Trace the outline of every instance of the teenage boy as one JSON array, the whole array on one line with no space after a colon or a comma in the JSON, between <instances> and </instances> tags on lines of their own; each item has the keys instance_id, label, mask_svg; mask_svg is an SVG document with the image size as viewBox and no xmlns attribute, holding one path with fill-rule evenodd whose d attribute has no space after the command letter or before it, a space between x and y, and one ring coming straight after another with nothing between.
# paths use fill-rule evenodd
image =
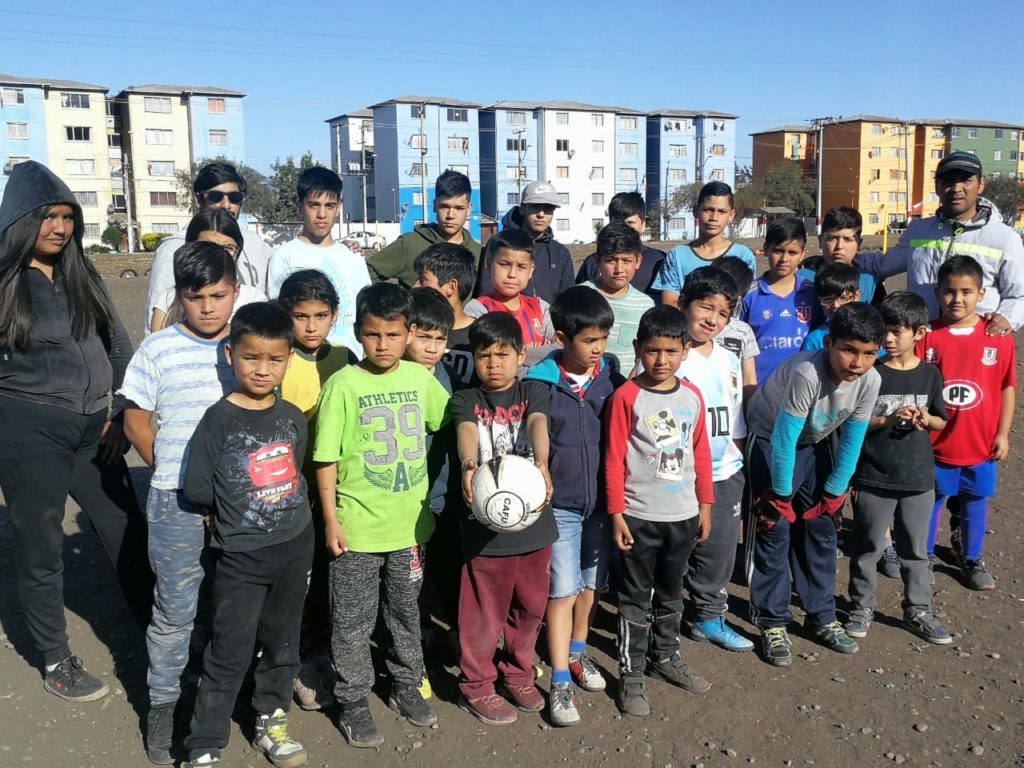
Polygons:
<instances>
[{"instance_id":1,"label":"teenage boy","mask_svg":"<svg viewBox=\"0 0 1024 768\"><path fill-rule=\"evenodd\" d=\"M354 253L342 243L334 240L332 232L340 209L342 184L338 174L319 165L305 170L300 174L297 185L297 196L303 227L298 237L274 250L268 270L268 295L272 300L278 297L284 280L292 273L300 270L317 269L328 276L339 298L337 316L328 337L332 344L344 346L358 354L359 346L353 331L354 325L356 297L359 291L371 283L364 258Z\"/></svg>"},{"instance_id":2,"label":"teenage boy","mask_svg":"<svg viewBox=\"0 0 1024 768\"><path fill-rule=\"evenodd\" d=\"M822 221L822 232L819 238L822 255L806 258L797 274L807 283L812 285L815 281L815 277L821 267L839 264L858 266L856 261L862 242L862 215L855 209L848 206L838 206L827 211ZM859 272L860 300L878 306L886 294L882 279L866 272Z\"/></svg>"},{"instance_id":3,"label":"teenage boy","mask_svg":"<svg viewBox=\"0 0 1024 768\"><path fill-rule=\"evenodd\" d=\"M622 222L632 229L642 238L646 228L646 206L643 196L638 192L621 192L614 195L609 203L608 210L609 223ZM642 244L640 253L642 257L630 283L657 303L661 301L661 291L652 286L660 272L666 254L662 251ZM577 272L575 280L577 284L596 281L599 273L599 264L596 252L584 260Z\"/></svg>"},{"instance_id":4,"label":"teenage boy","mask_svg":"<svg viewBox=\"0 0 1024 768\"><path fill-rule=\"evenodd\" d=\"M502 219L503 232L513 228L527 234L533 244L532 251L536 268L525 290L527 294L541 299L550 304L558 294L574 284L574 269L571 255L566 247L553 238L551 226L555 210L559 207L558 194L554 186L546 181L537 181L529 183L522 192L520 204L508 212ZM487 267L487 256L494 252L493 238L488 243L481 262L478 280L474 295L479 297L490 293L494 287L493 278Z\"/></svg>"},{"instance_id":5,"label":"teenage boy","mask_svg":"<svg viewBox=\"0 0 1024 768\"><path fill-rule=\"evenodd\" d=\"M435 182L433 210L437 218L436 222L416 225L413 231L399 237L392 244L369 256L366 261L375 282L396 279L401 286L411 288L416 284L418 277L415 266L415 258L431 245L446 243L460 245L470 251L474 258L474 266L480 260L481 246L464 227L471 212L471 181L465 174L449 170L441 174Z\"/></svg>"},{"instance_id":6,"label":"teenage boy","mask_svg":"<svg viewBox=\"0 0 1024 768\"><path fill-rule=\"evenodd\" d=\"M944 262L938 272L938 298L941 315L918 345L917 353L925 361L936 365L946 381L943 393L948 419L944 428L932 438L936 466L936 497L928 540L928 555L933 557L941 510L947 498L957 496L960 508L960 567L967 587L977 590L990 590L996 586L982 558L987 519L988 498L996 493L997 462L1007 458L1015 402L1015 350L1012 336L991 336L988 332L995 320L979 317L978 310L985 298L983 266L969 256L955 255Z\"/></svg>"},{"instance_id":7,"label":"teenage boy","mask_svg":"<svg viewBox=\"0 0 1024 768\"><path fill-rule=\"evenodd\" d=\"M234 259L223 247L203 241L184 245L174 260L176 296L184 312L184 321L146 337L129 363L120 392L128 402L125 412L125 433L145 463L154 468L146 509L149 526L149 557L156 579L153 614L147 634L149 700L146 747L150 762L169 765L175 708L181 694L180 679L187 663L203 570L200 559L206 541L202 512L182 494L187 447L205 410L235 388L235 375L224 354L229 321L238 292Z\"/></svg>"},{"instance_id":8,"label":"teenage boy","mask_svg":"<svg viewBox=\"0 0 1024 768\"><path fill-rule=\"evenodd\" d=\"M744 402L748 401L757 387L757 374L754 360L761 353L753 330L749 324L739 319L743 298L748 293L753 280L754 272L740 257L724 256L713 261L711 265L730 275L736 284L738 300L734 308L732 317L721 333L715 337L715 342L724 347L738 357L741 363Z\"/></svg>"},{"instance_id":9,"label":"teenage boy","mask_svg":"<svg viewBox=\"0 0 1024 768\"><path fill-rule=\"evenodd\" d=\"M197 208L222 208L237 220L247 189L246 180L233 165L225 162L211 162L198 171L192 186ZM185 227L174 234L162 240L155 254L149 277L146 308L144 336L150 334L150 321L155 307L159 306L164 296L175 288L174 273L174 255L185 243ZM238 282L266 294L267 269L271 256L271 248L253 231L246 237L242 250L236 254Z\"/></svg>"},{"instance_id":10,"label":"teenage boy","mask_svg":"<svg viewBox=\"0 0 1024 768\"><path fill-rule=\"evenodd\" d=\"M830 321L839 308L849 303L862 300L860 273L856 266L842 262L838 262L821 267L813 277L813 288L823 316L823 322L803 338L802 351L811 351L824 348L824 339L828 335Z\"/></svg>"},{"instance_id":11,"label":"teenage boy","mask_svg":"<svg viewBox=\"0 0 1024 768\"><path fill-rule=\"evenodd\" d=\"M886 359L874 367L880 377L880 388L854 479L853 549L850 562L849 594L852 605L845 631L853 638L867 637L877 602L876 568L885 550L888 529L892 527L904 588L903 603L904 627L930 643L950 644L950 635L932 613L927 546L929 528L934 502L935 463L929 434L945 427L946 412L942 402L943 380L936 366L920 361L914 350L927 331L927 306L915 293L904 291L886 295L880 307L885 330Z\"/></svg>"},{"instance_id":12,"label":"teenage boy","mask_svg":"<svg viewBox=\"0 0 1024 768\"><path fill-rule=\"evenodd\" d=\"M453 324L448 336L448 347L444 356L445 362L449 364L462 384L469 384L473 374L472 354L468 342L468 328L475 319L466 314L464 307L470 299L477 274L477 261L473 254L463 246L447 243L441 243L429 247L416 257L413 264L417 274L416 286L435 288L445 297L451 306L454 314Z\"/></svg>"},{"instance_id":13,"label":"teenage boy","mask_svg":"<svg viewBox=\"0 0 1024 768\"><path fill-rule=\"evenodd\" d=\"M624 715L648 716L652 711L643 675L646 671L690 692L703 695L712 687L708 680L689 669L681 657L678 633L681 624L683 579L689 557L695 546L708 540L712 525L711 517L714 498L711 458L704 416L704 400L695 386L675 376L690 346L684 316L673 307L656 306L641 317L635 345L644 370L617 390L608 403L604 427L605 445L604 480L615 545L619 549L618 608L618 648L620 675L617 703ZM654 622L648 634L647 619L651 614Z\"/></svg>"},{"instance_id":14,"label":"teenage boy","mask_svg":"<svg viewBox=\"0 0 1024 768\"><path fill-rule=\"evenodd\" d=\"M307 436L306 421L300 409L274 395L291 361L292 319L275 303L258 303L245 306L233 317L226 354L238 381L233 392L207 409L193 436L183 490L185 497L210 517L216 564L212 581L213 603L212 641L206 652L189 735L185 742L189 752L188 768L218 766L221 750L227 747L235 703L259 640L260 654L255 668L252 706L256 716L252 743L276 768L291 768L307 761L303 745L288 736L287 721L293 681L299 669L299 637L303 601L310 576L314 542L306 485L300 470Z\"/></svg>"},{"instance_id":15,"label":"teenage boy","mask_svg":"<svg viewBox=\"0 0 1024 768\"><path fill-rule=\"evenodd\" d=\"M711 533L707 541L697 545L689 559L687 581L693 604L693 619L690 624L690 637L699 642L708 642L730 651L745 651L753 649L753 643L735 631L725 620L727 605L726 587L732 575L740 530L742 502L746 486L743 471L743 449L746 437L740 359L714 340L726 328L738 299L735 283L729 275L714 267L703 267L690 272L683 284L678 306L686 321L690 347L677 375L690 382L701 392L706 410L705 419L711 455L714 496Z\"/></svg>"},{"instance_id":16,"label":"teenage boy","mask_svg":"<svg viewBox=\"0 0 1024 768\"><path fill-rule=\"evenodd\" d=\"M383 282L361 290L356 301L356 331L364 356L359 363L342 369L325 384L320 400L314 457L327 546L334 558L329 564L332 626L332 660L338 679L333 692L341 707L337 724L350 746L377 747L384 741L369 709L368 696L375 679L370 653L370 640L381 605L390 641L384 649L393 686L388 705L415 726L427 727L438 718L419 693L423 667L418 600L423 571L422 546L435 528L430 506L424 436L440 428L447 416L448 394L424 366L402 360L411 336L412 299L407 289Z\"/></svg>"},{"instance_id":17,"label":"teenage boy","mask_svg":"<svg viewBox=\"0 0 1024 768\"><path fill-rule=\"evenodd\" d=\"M607 352L615 357L620 372L627 377L631 373L635 363L633 344L641 316L655 304L650 297L633 286L632 282L638 269L643 263L642 249L639 235L622 221L606 225L598 234L597 247L598 273L594 281L587 281L582 284L597 291L607 300L614 314L614 323L611 328L607 344Z\"/></svg>"},{"instance_id":18,"label":"teenage boy","mask_svg":"<svg viewBox=\"0 0 1024 768\"><path fill-rule=\"evenodd\" d=\"M459 706L484 723L497 726L512 724L518 717L516 710L538 712L544 708L544 700L534 681L533 655L548 598L551 546L559 534L549 505L552 489L548 468L549 438L547 417L549 400L548 386L538 381L519 381L516 371L526 362L521 328L509 314L495 312L480 318L470 327L470 338L479 385L461 390L453 396L452 409L456 425L464 502L472 505L472 483L475 472L494 457L511 454L531 459L544 475L548 497L540 517L529 527L515 533L495 533L468 514L461 529L464 560L460 592L459 629L461 667ZM496 694L495 686L500 672L503 691L516 707Z\"/></svg>"},{"instance_id":19,"label":"teenage boy","mask_svg":"<svg viewBox=\"0 0 1024 768\"><path fill-rule=\"evenodd\" d=\"M587 639L597 604L597 590L604 588L611 551L610 525L600 486L600 467L602 452L602 420L608 396L625 381L606 352L608 336L616 320L607 300L589 287L575 286L562 293L550 309L556 337L562 348L529 370L526 380L543 382L549 387L550 467L553 489L552 504L559 537L552 547L549 597L546 611L547 643L552 672L548 711L553 725L572 726L581 720L572 683L586 691L605 690L606 682L594 660L587 653Z\"/></svg>"},{"instance_id":20,"label":"teenage boy","mask_svg":"<svg viewBox=\"0 0 1024 768\"><path fill-rule=\"evenodd\" d=\"M792 664L792 648L786 626L793 620L789 607L792 578L806 614L805 631L833 651L850 654L860 649L836 618L835 591L837 529L841 525L842 511L881 381L873 366L885 330L878 309L862 303L851 303L836 312L824 350L797 353L781 364L755 393L747 408L749 473L757 521L750 603L754 622L762 631L762 653L767 663L780 667ZM828 438L837 429L840 435L834 457Z\"/></svg>"}]
</instances>

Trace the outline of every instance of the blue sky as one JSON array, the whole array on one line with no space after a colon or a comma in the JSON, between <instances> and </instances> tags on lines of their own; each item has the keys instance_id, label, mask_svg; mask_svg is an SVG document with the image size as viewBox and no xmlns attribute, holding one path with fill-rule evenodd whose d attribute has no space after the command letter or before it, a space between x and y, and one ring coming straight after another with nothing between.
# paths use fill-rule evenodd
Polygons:
<instances>
[{"instance_id":1,"label":"blue sky","mask_svg":"<svg viewBox=\"0 0 1024 768\"><path fill-rule=\"evenodd\" d=\"M71 79L106 85L114 92L132 84L161 83L220 86L246 92L247 163L265 172L275 158L311 151L324 162L330 157L327 118L405 93L440 95L484 103L505 99L544 100L557 98L651 109L663 107L719 110L738 114L739 163L750 163L750 132L820 116L865 113L903 117L964 117L1024 123L1019 9L1015 0L982 3L862 1L854 3L724 0L715 3L651 0L634 4L607 0L491 3L455 2L245 2L53 2L38 4L0 0L0 73Z\"/></svg>"}]
</instances>

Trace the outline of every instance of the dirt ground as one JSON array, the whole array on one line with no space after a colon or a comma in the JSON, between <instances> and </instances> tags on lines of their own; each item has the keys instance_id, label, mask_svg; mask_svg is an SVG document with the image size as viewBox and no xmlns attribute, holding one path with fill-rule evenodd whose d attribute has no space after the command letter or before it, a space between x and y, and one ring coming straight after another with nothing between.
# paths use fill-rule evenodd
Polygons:
<instances>
[{"instance_id":1,"label":"dirt ground","mask_svg":"<svg viewBox=\"0 0 1024 768\"><path fill-rule=\"evenodd\" d=\"M306 745L312 766L366 765L419 767L557 765L669 768L754 765L781 766L987 766L1024 768L1024 520L1019 513L1024 493L1024 443L1019 415L991 513L985 557L998 583L995 592L977 593L966 590L948 559L938 565L933 607L955 636L953 645L936 648L900 629L900 583L881 578L878 619L856 656L836 655L793 631L795 660L790 670L774 670L753 653L735 654L682 639L682 657L715 685L708 695L698 698L652 680L649 687L656 714L646 719L621 719L609 692L581 695L583 724L570 729L551 729L543 717L525 714L512 728L487 728L456 707L453 669L429 665L440 719L437 727L412 728L384 706L384 682L370 702L387 742L377 750L354 750L346 745L327 714L293 711L290 731ZM148 766L139 729L146 712L146 656L143 636L133 627L105 556L76 505L69 503L66 520L65 569L66 604L72 647L91 671L109 681L112 694L99 702L77 705L64 702L42 690L36 657L18 604L12 567L0 571L0 767L35 765L58 768ZM146 279L117 279L120 257L104 257L109 285L136 342L140 336ZM228 766L267 766L242 735L249 733L247 708L243 702L223 763ZM609 674L616 669L613 640L614 609L602 605L592 639L598 661ZM747 589L730 585L731 621L746 635L757 637L747 615ZM0 507L0 560L12 564L14 555L9 518ZM838 579L839 608L846 606L848 562L844 557ZM134 470L141 489L146 472Z\"/></svg>"}]
</instances>

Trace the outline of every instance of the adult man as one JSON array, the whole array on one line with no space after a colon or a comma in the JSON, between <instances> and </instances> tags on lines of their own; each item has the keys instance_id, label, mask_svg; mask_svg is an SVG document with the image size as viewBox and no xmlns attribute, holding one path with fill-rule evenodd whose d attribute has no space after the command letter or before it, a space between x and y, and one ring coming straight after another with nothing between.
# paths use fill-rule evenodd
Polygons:
<instances>
[{"instance_id":1,"label":"adult man","mask_svg":"<svg viewBox=\"0 0 1024 768\"><path fill-rule=\"evenodd\" d=\"M224 208L237 219L246 191L246 181L232 164L224 162L212 162L200 169L193 183L193 191L197 205L201 208L216 207ZM150 319L159 300L170 290L174 288L173 263L174 253L184 244L186 228L182 228L175 234L162 240L155 254L149 278L146 312L144 316L145 336L150 333ZM272 249L254 232L246 232L243 247L236 257L237 276L240 283L266 293L266 273Z\"/></svg>"},{"instance_id":2,"label":"adult man","mask_svg":"<svg viewBox=\"0 0 1024 768\"><path fill-rule=\"evenodd\" d=\"M862 270L882 277L907 272L908 289L920 295L926 303L931 317L939 317L936 292L936 279L940 265L953 254L963 254L975 258L983 267L985 294L978 307L979 313L989 317L988 335L1003 335L1014 332L1024 324L1024 246L1019 236L1003 223L995 206L982 196L985 186L981 161L973 154L957 150L940 160L935 172L935 187L941 207L933 217L911 221L899 243L884 254L872 253L859 255L857 263Z\"/></svg>"}]
</instances>

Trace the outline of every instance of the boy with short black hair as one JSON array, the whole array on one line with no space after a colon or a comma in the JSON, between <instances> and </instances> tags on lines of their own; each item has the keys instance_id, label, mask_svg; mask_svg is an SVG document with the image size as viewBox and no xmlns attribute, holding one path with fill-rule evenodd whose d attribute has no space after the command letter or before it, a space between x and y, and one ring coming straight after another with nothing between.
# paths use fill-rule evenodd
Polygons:
<instances>
[{"instance_id":1,"label":"boy with short black hair","mask_svg":"<svg viewBox=\"0 0 1024 768\"><path fill-rule=\"evenodd\" d=\"M863 218L859 211L849 206L837 206L827 211L822 221L822 229L819 241L822 252L820 256L816 256L805 259L798 274L808 284L815 283L817 274L822 267L838 264L857 266L856 260L862 241ZM878 307L886 294L882 279L865 272L858 272L858 285L861 297L856 301L863 301Z\"/></svg>"},{"instance_id":2,"label":"boy with short black hair","mask_svg":"<svg viewBox=\"0 0 1024 768\"><path fill-rule=\"evenodd\" d=\"M444 359L452 368L460 381L464 384L470 383L473 373L472 353L468 343L468 328L475 319L465 313L464 306L470 299L476 278L477 260L469 250L462 246L449 243L441 243L430 246L415 258L414 265L417 275L416 286L434 288L440 291L450 304L454 313L454 321L448 335L448 346Z\"/></svg>"},{"instance_id":3,"label":"boy with short black hair","mask_svg":"<svg viewBox=\"0 0 1024 768\"><path fill-rule=\"evenodd\" d=\"M797 353L781 364L756 392L747 408L748 438L748 464L757 530L754 549L754 568L750 588L753 621L762 630L762 654L768 663L779 667L792 665L791 643L786 626L793 620L790 610L791 574L806 615L805 631L835 652L850 654L860 649L835 616L836 540L850 481L855 469L881 381L873 366L885 329L878 310L864 303L851 303L836 312L823 350ZM834 456L828 438L838 429L840 435Z\"/></svg>"},{"instance_id":4,"label":"boy with short black hair","mask_svg":"<svg viewBox=\"0 0 1024 768\"><path fill-rule=\"evenodd\" d=\"M356 297L360 289L370 284L370 278L364 258L333 238L333 229L340 211L342 186L340 178L333 170L320 166L305 169L299 176L296 193L303 228L297 237L276 249L271 258L268 270L267 293L269 298L276 299L286 278L293 272L308 269L320 270L329 278L339 298L337 317L329 336L331 343L344 346L358 355L360 348L353 331Z\"/></svg>"},{"instance_id":5,"label":"boy with short black hair","mask_svg":"<svg viewBox=\"0 0 1024 768\"><path fill-rule=\"evenodd\" d=\"M292 320L280 306L266 302L246 305L233 318L226 354L238 381L233 392L209 407L195 431L184 481L183 495L211 518L211 547L218 553L213 579L213 638L204 656L203 674L186 743L189 753L188 768L220 765L220 751L227 746L235 702L253 658L258 637L261 652L254 673L252 704L256 717L252 745L279 768L302 765L307 759L303 746L287 735L287 719L293 682L299 670L299 638L303 600L311 570L314 542L306 485L300 471L307 433L305 418L298 408L274 395L292 359Z\"/></svg>"},{"instance_id":6,"label":"boy with short black hair","mask_svg":"<svg viewBox=\"0 0 1024 768\"><path fill-rule=\"evenodd\" d=\"M422 547L434 530L424 437L444 425L449 395L425 367L402 359L412 332L412 299L408 291L394 284L381 283L361 289L356 301L356 331L364 353L363 360L336 373L324 386L320 400L314 457L327 546L334 558L329 564L332 623L332 659L338 678L333 694L341 706L338 725L350 746L377 747L384 741L369 710L368 697L375 678L369 644L381 602L390 642L384 650L393 688L387 704L412 724L422 727L436 722L436 715L419 693L423 667L418 599L422 578Z\"/></svg>"},{"instance_id":7,"label":"boy with short black hair","mask_svg":"<svg viewBox=\"0 0 1024 768\"><path fill-rule=\"evenodd\" d=\"M856 266L841 262L821 266L814 278L813 287L824 318L823 322L804 337L802 351L812 351L824 348L824 338L828 335L830 321L839 308L851 302L861 301L860 273Z\"/></svg>"},{"instance_id":8,"label":"boy with short black hair","mask_svg":"<svg viewBox=\"0 0 1024 768\"><path fill-rule=\"evenodd\" d=\"M623 222L614 222L604 227L598 235L596 257L599 270L594 281L581 283L599 292L611 306L615 320L608 337L607 350L617 361L620 372L628 377L636 363L633 345L640 318L646 310L655 305L654 301L631 284L636 272L643 262L641 242L638 233Z\"/></svg>"},{"instance_id":9,"label":"boy with short black hair","mask_svg":"<svg viewBox=\"0 0 1024 768\"><path fill-rule=\"evenodd\" d=\"M854 479L853 551L851 555L849 592L852 605L845 631L853 638L867 637L877 602L877 566L887 545L887 530L892 527L904 586L903 611L905 628L927 641L938 645L952 642L949 633L932 614L927 542L934 500L935 464L929 433L943 429L946 415L942 400L943 378L935 366L921 361L915 354L915 345L924 338L927 328L927 306L918 295L905 291L887 295L881 304L887 357L874 368L880 375L880 387Z\"/></svg>"},{"instance_id":10,"label":"boy with short black hair","mask_svg":"<svg viewBox=\"0 0 1024 768\"><path fill-rule=\"evenodd\" d=\"M481 317L470 328L470 339L479 385L460 390L452 398L464 500L471 506L473 475L492 458L512 454L532 460L542 472L548 492L544 510L534 523L521 531L496 533L468 514L461 529L464 560L460 592L459 631L461 653L460 706L486 725L509 725L517 719L516 709L496 694L495 685L500 672L504 692L520 711L539 712L545 703L534 682L533 656L548 597L551 546L559 534L549 504L553 488L548 471L549 439L547 418L549 402L548 387L540 382L518 380L516 371L524 364L526 352L519 323L509 314L496 312ZM502 649L496 650L500 638L504 637Z\"/></svg>"},{"instance_id":11,"label":"boy with short black hair","mask_svg":"<svg viewBox=\"0 0 1024 768\"><path fill-rule=\"evenodd\" d=\"M147 631L149 708L146 739L147 754L152 763L170 764L175 708L181 694L180 680L186 666L204 568L199 561L207 541L201 513L183 494L187 448L206 409L236 387L235 373L224 355L229 322L238 292L234 258L222 247L210 242L195 242L184 245L174 259L176 297L183 309L184 321L148 336L135 352L125 374L121 392L128 402L125 412L125 433L145 463L154 468L146 509L149 526L149 556L156 579L152 620Z\"/></svg>"},{"instance_id":12,"label":"boy with short black hair","mask_svg":"<svg viewBox=\"0 0 1024 768\"><path fill-rule=\"evenodd\" d=\"M995 583L982 558L987 521L988 501L996 492L997 466L1009 453L1009 438L1015 404L1015 349L1013 336L987 335L986 331L993 319L980 317L977 310L985 295L983 268L969 256L953 255L939 267L937 292L941 317L933 322L917 349L918 356L937 367L947 381L943 393L948 418L945 426L932 440L936 464L936 496L928 539L928 556L933 558L941 511L948 496L958 496L960 509L960 546L959 563L964 580L969 588L977 590L994 590Z\"/></svg>"},{"instance_id":13,"label":"boy with short black hair","mask_svg":"<svg viewBox=\"0 0 1024 768\"><path fill-rule=\"evenodd\" d=\"M608 335L616 320L609 303L600 293L581 285L563 291L551 307L552 321L561 350L553 351L545 360L531 368L525 380L542 382L549 387L550 465L553 489L552 504L559 537L552 547L549 599L546 611L547 641L552 674L548 711L553 725L570 726L581 721L572 682L585 691L604 690L606 683L594 660L587 654L587 638L597 603L597 591L604 588L611 551L610 527L600 487L600 466L603 446L602 420L608 396L624 382L611 356L605 354Z\"/></svg>"},{"instance_id":14,"label":"boy with short black hair","mask_svg":"<svg viewBox=\"0 0 1024 768\"><path fill-rule=\"evenodd\" d=\"M696 544L708 541L714 497L710 449L705 424L703 398L695 386L675 377L690 345L685 319L677 309L661 305L649 309L640 320L635 347L644 370L617 390L608 403L604 425L605 447L604 478L608 509L612 517L614 542L619 550L618 645L620 676L617 703L624 715L645 716L652 714L643 675L645 670L694 694L707 693L711 683L687 667L680 654L679 633L683 604L683 579L689 557ZM647 617L654 614L648 642Z\"/></svg>"},{"instance_id":15,"label":"boy with short black hair","mask_svg":"<svg viewBox=\"0 0 1024 768\"><path fill-rule=\"evenodd\" d=\"M758 381L754 359L761 353L753 330L748 323L738 318L743 299L747 294L753 281L753 271L742 258L734 256L721 256L710 264L731 276L736 285L738 299L733 310L733 315L723 331L715 338L715 342L724 347L738 357L741 363L744 402L746 402L756 389Z\"/></svg>"}]
</instances>

